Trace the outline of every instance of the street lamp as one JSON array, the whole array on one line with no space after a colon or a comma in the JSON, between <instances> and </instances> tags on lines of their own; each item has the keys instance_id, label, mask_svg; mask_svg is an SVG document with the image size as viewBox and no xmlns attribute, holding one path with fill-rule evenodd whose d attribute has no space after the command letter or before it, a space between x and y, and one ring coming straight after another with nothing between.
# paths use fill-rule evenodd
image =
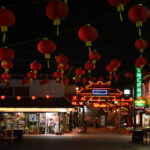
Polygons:
<instances>
[{"instance_id":1,"label":"street lamp","mask_svg":"<svg viewBox=\"0 0 150 150\"><path fill-rule=\"evenodd\" d=\"M131 90L129 89L124 89L124 94L125 96L129 96L131 94Z\"/></svg>"}]
</instances>

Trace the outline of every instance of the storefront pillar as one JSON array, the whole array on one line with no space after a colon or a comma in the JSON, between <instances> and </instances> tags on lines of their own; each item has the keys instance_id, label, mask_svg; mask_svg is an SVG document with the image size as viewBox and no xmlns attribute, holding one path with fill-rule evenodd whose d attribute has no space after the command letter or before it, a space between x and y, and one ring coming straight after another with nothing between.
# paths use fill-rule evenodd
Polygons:
<instances>
[{"instance_id":1,"label":"storefront pillar","mask_svg":"<svg viewBox=\"0 0 150 150\"><path fill-rule=\"evenodd\" d=\"M115 129L118 129L118 120L117 111L117 107L115 107Z\"/></svg>"},{"instance_id":2,"label":"storefront pillar","mask_svg":"<svg viewBox=\"0 0 150 150\"><path fill-rule=\"evenodd\" d=\"M144 113L140 113L140 127L142 127L143 122L142 119L143 121L142 117L143 115L142 114Z\"/></svg>"},{"instance_id":3,"label":"storefront pillar","mask_svg":"<svg viewBox=\"0 0 150 150\"><path fill-rule=\"evenodd\" d=\"M83 124L85 121L85 106L83 106Z\"/></svg>"},{"instance_id":4,"label":"storefront pillar","mask_svg":"<svg viewBox=\"0 0 150 150\"><path fill-rule=\"evenodd\" d=\"M128 107L128 127L131 127L130 114L130 109Z\"/></svg>"}]
</instances>

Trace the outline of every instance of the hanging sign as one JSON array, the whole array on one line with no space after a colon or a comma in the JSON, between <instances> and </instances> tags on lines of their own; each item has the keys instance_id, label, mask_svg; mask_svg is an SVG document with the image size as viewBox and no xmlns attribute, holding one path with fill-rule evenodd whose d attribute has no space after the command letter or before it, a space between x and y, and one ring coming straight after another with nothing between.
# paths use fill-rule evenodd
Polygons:
<instances>
[{"instance_id":1,"label":"hanging sign","mask_svg":"<svg viewBox=\"0 0 150 150\"><path fill-rule=\"evenodd\" d=\"M102 95L108 95L108 90L103 90L93 89L92 92L93 95L101 96Z\"/></svg>"},{"instance_id":2,"label":"hanging sign","mask_svg":"<svg viewBox=\"0 0 150 150\"><path fill-rule=\"evenodd\" d=\"M139 97L142 97L142 69L137 67L136 68L136 97L135 104L136 108L140 107L144 107L146 104L145 100L141 99L143 98L139 99Z\"/></svg>"}]
</instances>

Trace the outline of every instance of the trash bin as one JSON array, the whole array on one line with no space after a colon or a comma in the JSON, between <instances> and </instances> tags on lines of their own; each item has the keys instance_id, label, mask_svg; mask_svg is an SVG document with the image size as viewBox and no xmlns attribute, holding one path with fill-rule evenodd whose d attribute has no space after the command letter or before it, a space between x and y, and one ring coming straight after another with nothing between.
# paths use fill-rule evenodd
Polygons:
<instances>
[{"instance_id":1,"label":"trash bin","mask_svg":"<svg viewBox=\"0 0 150 150\"><path fill-rule=\"evenodd\" d=\"M132 142L133 142L140 143L138 142L143 143L143 139L144 133L142 130L137 130L133 132L132 138Z\"/></svg>"}]
</instances>

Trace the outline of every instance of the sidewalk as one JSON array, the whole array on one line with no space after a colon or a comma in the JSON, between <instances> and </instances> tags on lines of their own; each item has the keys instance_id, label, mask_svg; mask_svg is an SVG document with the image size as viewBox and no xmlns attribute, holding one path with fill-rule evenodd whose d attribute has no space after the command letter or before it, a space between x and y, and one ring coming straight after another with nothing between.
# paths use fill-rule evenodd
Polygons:
<instances>
[{"instance_id":1,"label":"sidewalk","mask_svg":"<svg viewBox=\"0 0 150 150\"><path fill-rule=\"evenodd\" d=\"M87 131L87 134L92 134L107 133L115 133L119 134L132 135L127 131L129 130L122 128L124 129L119 130L121 129L107 128L95 128L89 127ZM72 131L73 134L77 134L81 132L81 129L79 128L74 128Z\"/></svg>"}]
</instances>

